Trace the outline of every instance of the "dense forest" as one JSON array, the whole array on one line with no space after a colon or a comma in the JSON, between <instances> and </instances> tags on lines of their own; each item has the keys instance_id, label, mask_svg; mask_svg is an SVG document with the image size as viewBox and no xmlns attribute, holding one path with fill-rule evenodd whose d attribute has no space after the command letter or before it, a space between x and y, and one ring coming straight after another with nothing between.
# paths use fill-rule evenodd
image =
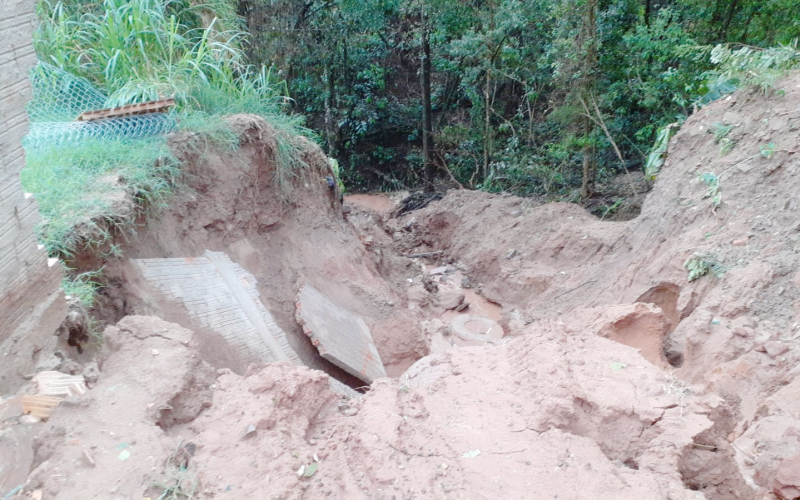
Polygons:
<instances>
[{"instance_id":1,"label":"dense forest","mask_svg":"<svg viewBox=\"0 0 800 500\"><path fill-rule=\"evenodd\" d=\"M627 169L641 169L661 127L683 120L697 106L733 88L737 82L718 65L730 54L712 53L713 46L724 43L731 52L791 44L800 34L800 2L796 0L604 0L449 0L305 1L243 0L237 5L251 35L247 50L252 62L276 65L287 82L296 112L306 114L329 155L339 160L349 188L431 187L431 176L454 180L467 187L562 196L570 194L590 195L597 180Z\"/></svg>"},{"instance_id":2,"label":"dense forest","mask_svg":"<svg viewBox=\"0 0 800 500\"><path fill-rule=\"evenodd\" d=\"M347 190L392 189L437 189L449 185L577 201L591 197L600 182L622 172L644 171L650 152L662 150L670 135L691 112L751 79L767 88L776 71L797 64L796 38L800 35L800 0L411 0L211 0L135 1L163 11L163 23L175 22L191 45L191 33L200 33L232 82L243 71L251 81L270 86L269 100L280 94L283 111L304 117L307 127L331 157L337 159ZM77 0L56 4L42 0L38 8L43 23L37 44L41 59L91 77L92 56L77 41L69 54L54 53L54 36L93 15L96 25L126 2ZM117 62L112 50L105 65L95 68L94 81L102 81ZM215 46L236 45L230 53ZM147 93L128 92L131 100ZM60 52L69 52L72 46L61 44Z\"/></svg>"}]
</instances>

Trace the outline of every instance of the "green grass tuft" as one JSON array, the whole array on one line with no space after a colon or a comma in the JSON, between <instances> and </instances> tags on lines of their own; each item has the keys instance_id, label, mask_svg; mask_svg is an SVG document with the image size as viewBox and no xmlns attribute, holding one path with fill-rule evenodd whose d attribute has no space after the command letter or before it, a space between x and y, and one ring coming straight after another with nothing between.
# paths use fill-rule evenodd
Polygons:
<instances>
[{"instance_id":1,"label":"green grass tuft","mask_svg":"<svg viewBox=\"0 0 800 500\"><path fill-rule=\"evenodd\" d=\"M101 285L98 280L102 274L103 269L76 274L74 274L73 270L64 266L65 276L62 281L62 288L65 294L78 299L85 310L90 310L95 304L97 291Z\"/></svg>"},{"instance_id":2,"label":"green grass tuft","mask_svg":"<svg viewBox=\"0 0 800 500\"><path fill-rule=\"evenodd\" d=\"M81 245L100 246L110 239L110 228L132 222L136 210L142 207L161 207L174 187L179 171L175 160L168 148L164 137L135 140L108 140L90 139L65 147L28 151L27 166L21 173L22 187L28 192L34 193L39 205L42 220L38 226L38 236L50 255L73 257ZM136 204L130 204L131 197Z\"/></svg>"}]
</instances>

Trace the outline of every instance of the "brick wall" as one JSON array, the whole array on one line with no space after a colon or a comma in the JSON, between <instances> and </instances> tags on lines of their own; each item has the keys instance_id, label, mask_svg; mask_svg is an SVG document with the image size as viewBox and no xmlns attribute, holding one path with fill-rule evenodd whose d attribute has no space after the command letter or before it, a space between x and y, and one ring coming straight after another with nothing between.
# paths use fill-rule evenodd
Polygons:
<instances>
[{"instance_id":1,"label":"brick wall","mask_svg":"<svg viewBox=\"0 0 800 500\"><path fill-rule=\"evenodd\" d=\"M64 294L60 291L61 269L57 262L49 261L45 251L37 245L33 229L39 217L37 204L32 196L23 193L18 175L25 163L21 140L28 130L28 120L25 108L31 93L28 72L37 62L30 37L35 26L34 0L0 0L0 394L16 391L24 375L31 372L39 353L46 343L52 342L53 334L65 317Z\"/></svg>"}]
</instances>

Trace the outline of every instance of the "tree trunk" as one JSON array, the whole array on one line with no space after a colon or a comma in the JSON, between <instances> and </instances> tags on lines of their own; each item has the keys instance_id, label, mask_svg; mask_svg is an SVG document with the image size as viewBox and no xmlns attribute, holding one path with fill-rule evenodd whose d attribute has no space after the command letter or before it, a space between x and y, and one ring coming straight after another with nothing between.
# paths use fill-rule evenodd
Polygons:
<instances>
[{"instance_id":1,"label":"tree trunk","mask_svg":"<svg viewBox=\"0 0 800 500\"><path fill-rule=\"evenodd\" d=\"M749 28L751 24L753 19L759 12L759 6L754 6L751 10L746 22L745 22L743 31L740 38L740 43L745 44L747 43L747 39ZM771 41L769 45L773 44Z\"/></svg>"},{"instance_id":2,"label":"tree trunk","mask_svg":"<svg viewBox=\"0 0 800 500\"><path fill-rule=\"evenodd\" d=\"M738 0L732 0L727 13L726 19L721 29L721 32L719 38L721 41L726 40L730 26L734 16L738 9Z\"/></svg>"},{"instance_id":3,"label":"tree trunk","mask_svg":"<svg viewBox=\"0 0 800 500\"><path fill-rule=\"evenodd\" d=\"M333 114L333 109L335 105L335 80L332 67L328 67L325 71L327 91L325 98L325 125L327 144L327 153L329 157L335 157L338 148L335 120Z\"/></svg>"},{"instance_id":4,"label":"tree trunk","mask_svg":"<svg viewBox=\"0 0 800 500\"><path fill-rule=\"evenodd\" d=\"M485 109L484 126L484 147L483 178L484 188L489 176L489 165L491 161L492 145L491 111L492 101L492 93L491 89L492 79L493 56L490 51L486 73L486 84L484 93L485 101L484 105ZM489 31L493 32L495 28L495 7L494 2L489 2L488 6L490 18L489 21Z\"/></svg>"},{"instance_id":5,"label":"tree trunk","mask_svg":"<svg viewBox=\"0 0 800 500\"><path fill-rule=\"evenodd\" d=\"M491 104L490 97L491 93L490 89L491 81L491 73L490 69L487 69L486 78L486 84L484 93L485 97L485 110L484 133L484 151L483 174L484 183L488 178L488 174L491 152L491 135L490 110Z\"/></svg>"},{"instance_id":6,"label":"tree trunk","mask_svg":"<svg viewBox=\"0 0 800 500\"><path fill-rule=\"evenodd\" d=\"M597 43L597 10L598 0L586 0L586 13L584 21L583 42L584 62L580 93L584 102L590 102L593 98L595 80L598 62ZM595 125L587 116L583 122L585 143L582 149L583 160L582 177L582 183L580 193L583 198L590 196L593 188L593 175L595 159L594 150L590 140Z\"/></svg>"},{"instance_id":7,"label":"tree trunk","mask_svg":"<svg viewBox=\"0 0 800 500\"><path fill-rule=\"evenodd\" d=\"M422 102L422 149L424 165L424 175L425 191L430 192L434 191L434 179L435 175L434 154L434 148L431 94L431 56L427 23L424 10L421 13L421 47L422 51L420 77L421 78Z\"/></svg>"},{"instance_id":8,"label":"tree trunk","mask_svg":"<svg viewBox=\"0 0 800 500\"><path fill-rule=\"evenodd\" d=\"M350 85L349 62L348 51L347 38L347 34L343 38L343 51L342 55L343 59L342 63L343 73L343 77L346 93L347 96L352 95L352 89Z\"/></svg>"},{"instance_id":9,"label":"tree trunk","mask_svg":"<svg viewBox=\"0 0 800 500\"><path fill-rule=\"evenodd\" d=\"M583 199L587 198L591 195L590 182L590 176L592 157L592 149L587 139L582 148L582 184L580 190L580 194ZM587 118L585 118L583 123L584 135L588 138L592 128L591 121Z\"/></svg>"}]
</instances>

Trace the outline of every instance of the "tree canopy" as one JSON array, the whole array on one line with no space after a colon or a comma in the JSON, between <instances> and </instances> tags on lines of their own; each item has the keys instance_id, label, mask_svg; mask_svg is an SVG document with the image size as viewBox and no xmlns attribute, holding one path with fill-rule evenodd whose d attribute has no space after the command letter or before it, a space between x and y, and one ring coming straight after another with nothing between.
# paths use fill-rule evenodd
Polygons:
<instances>
[{"instance_id":1,"label":"tree canopy","mask_svg":"<svg viewBox=\"0 0 800 500\"><path fill-rule=\"evenodd\" d=\"M473 188L565 196L581 186L581 194L588 197L595 181L625 169L641 169L661 127L683 119L714 94L737 86L731 78L720 79L719 61L712 58L711 47L725 43L731 52L747 46L754 50L793 43L800 33L800 0L465 0L302 0L241 0L237 6L251 35L246 48L252 61L275 65L287 81L296 112L306 114L329 154L338 159L350 188L425 187L425 162L433 162L437 174ZM425 126L424 44L429 43L432 152L428 161L423 153Z\"/></svg>"}]
</instances>

